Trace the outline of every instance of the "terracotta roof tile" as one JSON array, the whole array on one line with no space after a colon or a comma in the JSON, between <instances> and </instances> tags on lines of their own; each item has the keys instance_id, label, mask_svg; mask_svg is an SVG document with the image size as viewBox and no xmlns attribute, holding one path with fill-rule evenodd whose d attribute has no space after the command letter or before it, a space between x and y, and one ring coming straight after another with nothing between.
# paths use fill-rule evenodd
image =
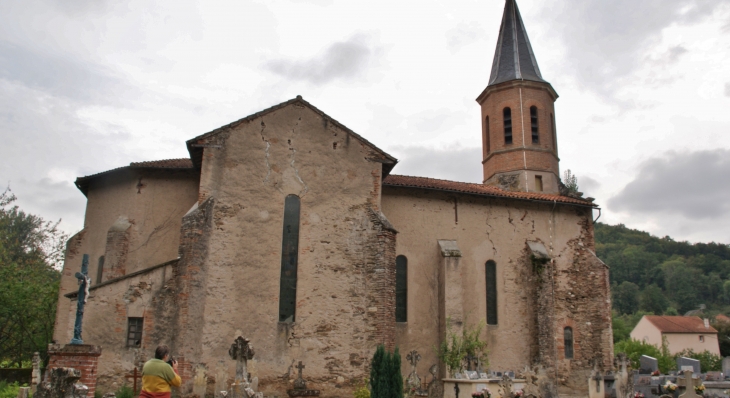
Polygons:
<instances>
[{"instance_id":1,"label":"terracotta roof tile","mask_svg":"<svg viewBox=\"0 0 730 398\"><path fill-rule=\"evenodd\" d=\"M497 187L480 184L459 182L422 177L418 177L398 175L389 175L384 179L383 186L418 188L462 193L486 196L511 198L518 199L561 203L593 207L598 206L588 201L560 195L534 192L518 192L506 191Z\"/></svg>"},{"instance_id":2,"label":"terracotta roof tile","mask_svg":"<svg viewBox=\"0 0 730 398\"><path fill-rule=\"evenodd\" d=\"M646 315L645 317L663 333L717 333L717 330L710 326L706 328L703 321L700 317L692 316L662 316Z\"/></svg>"},{"instance_id":3,"label":"terracotta roof tile","mask_svg":"<svg viewBox=\"0 0 730 398\"><path fill-rule=\"evenodd\" d=\"M75 182L78 189L85 195L88 193L88 185L91 180L114 172L126 169L193 169L193 164L190 158L179 158L175 159L169 159L140 162L133 162L128 165L108 170L95 174L77 178Z\"/></svg>"},{"instance_id":4,"label":"terracotta roof tile","mask_svg":"<svg viewBox=\"0 0 730 398\"><path fill-rule=\"evenodd\" d=\"M135 168L193 168L193 164L190 158L179 158L177 159L170 159L150 161L140 162L134 162L130 163L130 167Z\"/></svg>"}]
</instances>

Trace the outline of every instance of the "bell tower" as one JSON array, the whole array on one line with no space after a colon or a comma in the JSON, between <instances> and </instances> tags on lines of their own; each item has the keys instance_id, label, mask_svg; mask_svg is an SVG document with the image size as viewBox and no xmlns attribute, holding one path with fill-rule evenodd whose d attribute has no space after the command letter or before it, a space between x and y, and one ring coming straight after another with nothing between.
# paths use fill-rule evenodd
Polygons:
<instances>
[{"instance_id":1,"label":"bell tower","mask_svg":"<svg viewBox=\"0 0 730 398\"><path fill-rule=\"evenodd\" d=\"M481 107L484 183L515 191L559 193L559 164L554 105L558 95L551 85L543 79L541 74L515 0L506 0L505 8L488 85L476 100Z\"/></svg>"}]
</instances>

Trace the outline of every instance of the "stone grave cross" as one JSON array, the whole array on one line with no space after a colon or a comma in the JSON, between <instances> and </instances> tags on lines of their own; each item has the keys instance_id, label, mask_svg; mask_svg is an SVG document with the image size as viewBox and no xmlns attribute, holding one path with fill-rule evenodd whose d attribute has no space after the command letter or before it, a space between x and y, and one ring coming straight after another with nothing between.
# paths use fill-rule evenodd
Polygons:
<instances>
[{"instance_id":1,"label":"stone grave cross","mask_svg":"<svg viewBox=\"0 0 730 398\"><path fill-rule=\"evenodd\" d=\"M88 254L84 254L82 261L81 272L75 273L75 277L79 280L79 287L77 299L77 309L74 330L74 335L70 343L70 344L79 345L83 344L82 336L82 323L85 305L87 301L89 293L90 281L88 275L88 266L89 258Z\"/></svg>"},{"instance_id":2,"label":"stone grave cross","mask_svg":"<svg viewBox=\"0 0 730 398\"><path fill-rule=\"evenodd\" d=\"M682 378L678 378L677 382L678 386L685 387L685 393L679 396L679 398L701 398L703 395L699 395L695 392L695 388L702 384L700 378L692 378L693 372L689 370L683 371L684 377Z\"/></svg>"},{"instance_id":3,"label":"stone grave cross","mask_svg":"<svg viewBox=\"0 0 730 398\"><path fill-rule=\"evenodd\" d=\"M229 354L232 359L237 361L236 370L236 377L235 379L236 383L240 383L244 381L249 382L247 370L247 361L253 358L255 353L252 345L250 344L250 340L243 337L239 336L230 347Z\"/></svg>"},{"instance_id":4,"label":"stone grave cross","mask_svg":"<svg viewBox=\"0 0 730 398\"><path fill-rule=\"evenodd\" d=\"M421 389L421 382L420 378L417 374L416 368L418 363L421 359L421 355L415 350L413 350L407 354L406 358L410 364L412 368L411 372L408 377L407 382L407 386L411 389Z\"/></svg>"},{"instance_id":5,"label":"stone grave cross","mask_svg":"<svg viewBox=\"0 0 730 398\"><path fill-rule=\"evenodd\" d=\"M294 389L301 390L306 390L306 383L303 378L303 370L306 366L301 362L303 361L299 361L297 366L294 367L298 369L298 378L295 380L294 385Z\"/></svg>"}]
</instances>

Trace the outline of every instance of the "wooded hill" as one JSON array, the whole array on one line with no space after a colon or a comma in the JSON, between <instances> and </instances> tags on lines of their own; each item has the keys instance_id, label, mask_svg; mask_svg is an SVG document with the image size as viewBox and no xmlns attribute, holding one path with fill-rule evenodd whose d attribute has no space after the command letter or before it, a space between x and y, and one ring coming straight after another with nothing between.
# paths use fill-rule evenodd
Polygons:
<instances>
[{"instance_id":1,"label":"wooded hill","mask_svg":"<svg viewBox=\"0 0 730 398\"><path fill-rule=\"evenodd\" d=\"M707 308L706 313L727 313L730 308L730 245L717 243L698 243L678 242L667 236L660 238L653 236L646 232L630 229L621 224L614 226L598 223L595 226L596 255L609 265L613 299L613 309L621 314L633 314L640 310L660 314L681 314L698 309L699 304L705 304Z\"/></svg>"}]
</instances>

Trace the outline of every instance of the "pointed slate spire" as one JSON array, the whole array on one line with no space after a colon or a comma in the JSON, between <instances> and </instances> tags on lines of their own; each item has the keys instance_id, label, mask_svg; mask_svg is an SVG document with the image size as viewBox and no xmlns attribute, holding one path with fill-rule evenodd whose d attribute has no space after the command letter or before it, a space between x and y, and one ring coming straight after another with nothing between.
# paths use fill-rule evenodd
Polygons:
<instances>
[{"instance_id":1,"label":"pointed slate spire","mask_svg":"<svg viewBox=\"0 0 730 398\"><path fill-rule=\"evenodd\" d=\"M518 8L515 0L506 0L505 8L490 78L489 86L513 80L526 80L544 82L538 66Z\"/></svg>"}]
</instances>

